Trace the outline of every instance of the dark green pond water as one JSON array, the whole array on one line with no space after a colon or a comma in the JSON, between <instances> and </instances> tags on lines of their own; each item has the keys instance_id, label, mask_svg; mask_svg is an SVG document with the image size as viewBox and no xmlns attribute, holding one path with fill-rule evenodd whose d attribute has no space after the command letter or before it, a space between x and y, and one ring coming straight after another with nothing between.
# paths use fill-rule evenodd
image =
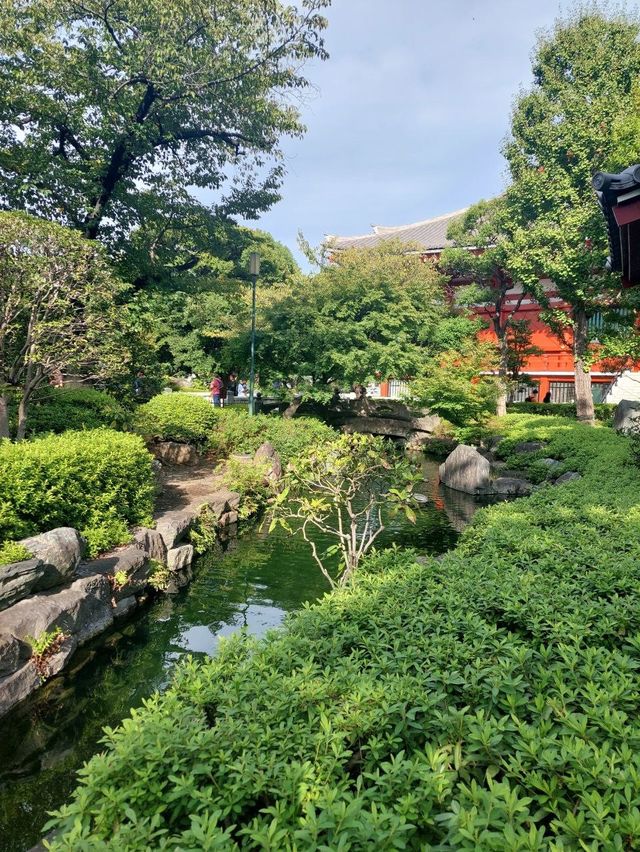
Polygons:
<instances>
[{"instance_id":1,"label":"dark green pond water","mask_svg":"<svg viewBox=\"0 0 640 852\"><path fill-rule=\"evenodd\" d=\"M49 811L62 805L76 785L75 773L99 748L103 725L114 726L154 691L167 687L173 666L186 654L201 656L215 654L220 638L243 628L258 636L279 625L286 614L300 608L305 601L318 600L328 589L303 540L280 532L267 536L254 528L245 530L225 551L213 551L197 561L195 580L178 596L160 598L109 634L102 636L76 654L72 667L43 687L38 694L0 722L0 852L23 852L38 841ZM456 543L457 531L475 508L471 500L452 491L443 497L436 485L420 489L431 498L429 504L420 509L415 527L397 517L379 539L378 548L395 543L431 553L441 553ZM426 462L425 477L434 483L434 467Z\"/></svg>"}]
</instances>

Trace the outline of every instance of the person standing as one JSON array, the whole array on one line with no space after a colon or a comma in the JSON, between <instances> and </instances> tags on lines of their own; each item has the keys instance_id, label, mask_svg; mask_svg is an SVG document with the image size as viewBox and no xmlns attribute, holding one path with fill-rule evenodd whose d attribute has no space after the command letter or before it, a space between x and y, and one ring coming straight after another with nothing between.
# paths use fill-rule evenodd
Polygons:
<instances>
[{"instance_id":1,"label":"person standing","mask_svg":"<svg viewBox=\"0 0 640 852\"><path fill-rule=\"evenodd\" d=\"M211 401L214 407L221 407L221 397L223 389L223 382L219 375L215 375L210 384Z\"/></svg>"}]
</instances>

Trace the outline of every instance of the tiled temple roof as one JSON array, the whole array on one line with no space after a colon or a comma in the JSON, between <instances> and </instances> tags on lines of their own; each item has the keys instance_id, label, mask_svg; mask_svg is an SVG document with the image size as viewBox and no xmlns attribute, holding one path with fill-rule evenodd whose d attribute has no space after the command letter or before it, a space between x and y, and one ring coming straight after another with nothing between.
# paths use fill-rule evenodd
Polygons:
<instances>
[{"instance_id":1,"label":"tiled temple roof","mask_svg":"<svg viewBox=\"0 0 640 852\"><path fill-rule=\"evenodd\" d=\"M325 242L327 247L338 251L350 248L372 248L385 241L396 240L406 243L416 243L423 251L438 251L453 244L447 237L447 233L450 223L465 213L468 208L411 224L396 226L385 226L377 225L373 226L373 233L359 236L345 236L327 235Z\"/></svg>"}]
</instances>

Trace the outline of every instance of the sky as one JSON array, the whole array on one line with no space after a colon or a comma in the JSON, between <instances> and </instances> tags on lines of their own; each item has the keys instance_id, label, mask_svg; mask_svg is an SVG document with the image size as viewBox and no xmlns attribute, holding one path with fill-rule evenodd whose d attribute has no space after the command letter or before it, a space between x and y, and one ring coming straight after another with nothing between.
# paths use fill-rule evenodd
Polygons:
<instances>
[{"instance_id":1,"label":"sky","mask_svg":"<svg viewBox=\"0 0 640 852\"><path fill-rule=\"evenodd\" d=\"M299 262L303 260L295 244L299 229L312 245L320 245L325 234L352 235L367 233L373 224L406 224L450 212L499 193L508 181L500 148L508 130L512 103L520 88L531 81L531 55L538 29L550 27L568 4L551 0L338 0L325 12L330 21L325 40L330 59L306 65L305 73L312 84L300 109L308 131L302 139L284 140L286 173L281 201L249 226L262 228L293 250Z\"/></svg>"}]
</instances>

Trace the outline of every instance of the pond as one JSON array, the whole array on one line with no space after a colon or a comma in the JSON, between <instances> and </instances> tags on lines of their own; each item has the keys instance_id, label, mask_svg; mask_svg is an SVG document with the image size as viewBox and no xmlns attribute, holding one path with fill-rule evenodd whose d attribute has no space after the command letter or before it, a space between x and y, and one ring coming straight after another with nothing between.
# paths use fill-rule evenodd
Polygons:
<instances>
[{"instance_id":1,"label":"pond","mask_svg":"<svg viewBox=\"0 0 640 852\"><path fill-rule=\"evenodd\" d=\"M194 582L178 596L160 598L110 634L100 636L76 654L70 667L40 690L38 694L0 722L0 852L22 852L38 842L49 811L62 805L76 785L75 773L100 747L101 731L104 725L115 726L148 695L167 686L174 664L187 654L198 656L215 654L220 639L243 627L256 636L280 625L286 614L301 608L303 602L317 600L328 588L304 541L278 530L270 536L251 526L225 548L210 552L197 561ZM395 543L429 553L442 553L454 545L460 528L476 507L471 498L438 487L434 463L424 462L425 486L421 489L430 499L420 510L415 527L397 516L380 537L378 548Z\"/></svg>"}]
</instances>

